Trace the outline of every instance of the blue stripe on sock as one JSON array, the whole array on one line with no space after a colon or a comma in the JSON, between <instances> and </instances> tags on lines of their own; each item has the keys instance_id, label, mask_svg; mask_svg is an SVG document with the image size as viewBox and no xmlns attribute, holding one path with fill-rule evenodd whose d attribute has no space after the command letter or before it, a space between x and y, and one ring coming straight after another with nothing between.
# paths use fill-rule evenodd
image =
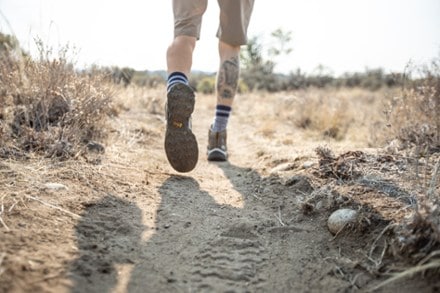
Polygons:
<instances>
[{"instance_id":1,"label":"blue stripe on sock","mask_svg":"<svg viewBox=\"0 0 440 293\"><path fill-rule=\"evenodd\" d=\"M185 74L181 72L173 72L168 76L167 83L167 92L169 92L173 85L174 85L177 83L182 83L188 85L189 83L189 82Z\"/></svg>"},{"instance_id":2,"label":"blue stripe on sock","mask_svg":"<svg viewBox=\"0 0 440 293\"><path fill-rule=\"evenodd\" d=\"M218 114L229 115L230 113L230 111L222 111L218 110L214 113Z\"/></svg>"},{"instance_id":3,"label":"blue stripe on sock","mask_svg":"<svg viewBox=\"0 0 440 293\"><path fill-rule=\"evenodd\" d=\"M228 111L230 112L232 108L229 106L221 105L217 105L216 108L216 110L221 110Z\"/></svg>"},{"instance_id":4,"label":"blue stripe on sock","mask_svg":"<svg viewBox=\"0 0 440 293\"><path fill-rule=\"evenodd\" d=\"M168 79L169 79L175 76L180 76L184 78L186 81L187 79L187 78L185 74L181 72L175 72L171 73L168 77Z\"/></svg>"},{"instance_id":5,"label":"blue stripe on sock","mask_svg":"<svg viewBox=\"0 0 440 293\"><path fill-rule=\"evenodd\" d=\"M171 83L175 81L180 81L184 83L188 82L187 81L184 77L179 76L176 76L172 77L168 79L168 83Z\"/></svg>"},{"instance_id":6,"label":"blue stripe on sock","mask_svg":"<svg viewBox=\"0 0 440 293\"><path fill-rule=\"evenodd\" d=\"M216 132L220 132L226 129L228 122L229 117L232 109L230 106L221 105L217 105L216 107L215 118L212 126L212 130Z\"/></svg>"}]
</instances>

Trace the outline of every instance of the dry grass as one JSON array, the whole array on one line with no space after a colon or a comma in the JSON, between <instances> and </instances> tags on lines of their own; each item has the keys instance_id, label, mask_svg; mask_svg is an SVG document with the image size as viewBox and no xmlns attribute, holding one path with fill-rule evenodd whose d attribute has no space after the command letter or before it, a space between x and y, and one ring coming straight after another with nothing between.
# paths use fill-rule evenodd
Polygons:
<instances>
[{"instance_id":1,"label":"dry grass","mask_svg":"<svg viewBox=\"0 0 440 293\"><path fill-rule=\"evenodd\" d=\"M298 112L294 117L292 117L296 125L301 128L313 130L318 132L325 136L340 140L344 138L350 125L354 120L353 111L351 111L349 102L346 96L335 97L322 92L314 96L303 97L300 101Z\"/></svg>"},{"instance_id":2,"label":"dry grass","mask_svg":"<svg viewBox=\"0 0 440 293\"><path fill-rule=\"evenodd\" d=\"M105 119L110 112L111 90L103 80L103 76L77 72L67 58L68 48L61 49L54 58L51 50L39 43L40 53L40 60L33 60L28 57L14 55L5 50L0 59L0 101L2 106L0 114L0 157L25 157L30 152L38 153L48 157L56 157L65 158L75 156L85 150L85 145L103 137L105 133Z\"/></svg>"},{"instance_id":3,"label":"dry grass","mask_svg":"<svg viewBox=\"0 0 440 293\"><path fill-rule=\"evenodd\" d=\"M255 116L264 118L260 127L260 132L269 137L280 127L289 127L304 139L345 142L363 147L382 147L390 140L387 131L387 118L383 111L389 100L399 92L397 89L385 89L373 92L363 89L311 89L277 93L269 95L260 93L265 101L260 108L259 103L243 110L247 111L251 110ZM253 93L245 96L250 101L257 100L257 97L252 97ZM240 100L237 104L243 103Z\"/></svg>"},{"instance_id":4,"label":"dry grass","mask_svg":"<svg viewBox=\"0 0 440 293\"><path fill-rule=\"evenodd\" d=\"M394 229L395 237L391 243L391 251L395 258L408 260L413 266L405 269L389 279L384 284L419 273L432 272L439 272L439 254L431 255L440 248L440 155L440 59L435 59L430 65L417 68L411 70L418 70L421 77L417 80L408 81L402 89L401 93L390 102L388 113L390 136L396 138L393 148L389 148L392 155L398 155L405 158L411 175L408 180L417 196L417 203L415 215ZM428 264L422 261L428 257L432 258Z\"/></svg>"},{"instance_id":5,"label":"dry grass","mask_svg":"<svg viewBox=\"0 0 440 293\"><path fill-rule=\"evenodd\" d=\"M388 118L392 135L399 139L401 149L412 149L417 153L412 153L418 156L426 156L430 153L440 151L440 58L432 61L430 65L412 69L412 71L418 71L421 76L418 80L413 81L409 80L404 86L399 95L395 97L390 103L388 107ZM409 71L408 75L412 74Z\"/></svg>"},{"instance_id":6,"label":"dry grass","mask_svg":"<svg viewBox=\"0 0 440 293\"><path fill-rule=\"evenodd\" d=\"M165 87L160 86L156 88L139 87L135 85L131 85L123 88L119 87L115 93L113 101L114 101L115 107L122 111L127 111L131 109L132 111L147 110L149 114L164 116L165 110L165 103L166 91Z\"/></svg>"}]
</instances>

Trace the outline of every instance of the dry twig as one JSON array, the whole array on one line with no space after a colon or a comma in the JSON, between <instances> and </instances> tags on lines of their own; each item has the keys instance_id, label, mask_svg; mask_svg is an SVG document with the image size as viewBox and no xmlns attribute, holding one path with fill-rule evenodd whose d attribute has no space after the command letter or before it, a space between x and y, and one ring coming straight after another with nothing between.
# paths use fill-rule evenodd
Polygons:
<instances>
[{"instance_id":1,"label":"dry twig","mask_svg":"<svg viewBox=\"0 0 440 293\"><path fill-rule=\"evenodd\" d=\"M81 216L71 212L67 210L57 206L53 205L35 197L31 196L26 196L27 198L38 202L42 204L51 208L53 208L57 210L61 211L75 218L80 219L81 217Z\"/></svg>"},{"instance_id":2,"label":"dry twig","mask_svg":"<svg viewBox=\"0 0 440 293\"><path fill-rule=\"evenodd\" d=\"M1 216L3 214L4 210L4 206L2 203L0 211L0 222L8 232L9 231L11 230L9 228L3 220Z\"/></svg>"},{"instance_id":3,"label":"dry twig","mask_svg":"<svg viewBox=\"0 0 440 293\"><path fill-rule=\"evenodd\" d=\"M6 255L6 253L4 252L0 254L0 276L2 275L5 270L5 269L1 267L1 266Z\"/></svg>"},{"instance_id":4,"label":"dry twig","mask_svg":"<svg viewBox=\"0 0 440 293\"><path fill-rule=\"evenodd\" d=\"M275 216L279 222L282 226L285 226L285 224L282 220L280 207L278 207L278 216L276 213Z\"/></svg>"},{"instance_id":5,"label":"dry twig","mask_svg":"<svg viewBox=\"0 0 440 293\"><path fill-rule=\"evenodd\" d=\"M378 236L373 242L371 247L370 250L368 257L371 258L372 258L372 255L376 247L377 247L376 244L388 230L397 225L393 223L392 223L388 225L387 225Z\"/></svg>"},{"instance_id":6,"label":"dry twig","mask_svg":"<svg viewBox=\"0 0 440 293\"><path fill-rule=\"evenodd\" d=\"M431 179L430 185L427 193L429 198L433 201L436 187L440 174L440 159L439 159L436 164L434 168L433 175Z\"/></svg>"},{"instance_id":7,"label":"dry twig","mask_svg":"<svg viewBox=\"0 0 440 293\"><path fill-rule=\"evenodd\" d=\"M417 273L426 271L427 270L432 269L436 269L440 268L440 260L436 260L423 265L418 265L396 274L392 277L384 281L370 289L369 288L367 292L374 292L380 288L381 288L391 283L406 277L412 276Z\"/></svg>"}]
</instances>

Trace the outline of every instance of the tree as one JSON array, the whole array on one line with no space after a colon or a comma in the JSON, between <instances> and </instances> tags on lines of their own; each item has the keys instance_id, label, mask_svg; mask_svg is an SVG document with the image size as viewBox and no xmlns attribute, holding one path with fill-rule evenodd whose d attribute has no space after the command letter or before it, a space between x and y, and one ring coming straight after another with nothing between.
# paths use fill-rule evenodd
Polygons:
<instances>
[{"instance_id":1,"label":"tree","mask_svg":"<svg viewBox=\"0 0 440 293\"><path fill-rule=\"evenodd\" d=\"M292 39L292 32L290 31L284 31L283 29L279 28L277 29L271 33L271 36L274 40L271 47L269 49L269 56L276 57L284 55L288 55L294 50L290 47L290 43Z\"/></svg>"},{"instance_id":2,"label":"tree","mask_svg":"<svg viewBox=\"0 0 440 293\"><path fill-rule=\"evenodd\" d=\"M241 54L242 72L242 78L245 84L252 90L263 90L274 91L279 90L281 83L274 74L276 63L275 59L280 56L290 54L292 50L289 46L291 39L291 32L285 32L280 28L271 33L271 38L274 40L268 45L264 46L261 41L260 37L255 36L250 39ZM266 56L271 59L267 61ZM263 49L267 47L266 51Z\"/></svg>"}]
</instances>

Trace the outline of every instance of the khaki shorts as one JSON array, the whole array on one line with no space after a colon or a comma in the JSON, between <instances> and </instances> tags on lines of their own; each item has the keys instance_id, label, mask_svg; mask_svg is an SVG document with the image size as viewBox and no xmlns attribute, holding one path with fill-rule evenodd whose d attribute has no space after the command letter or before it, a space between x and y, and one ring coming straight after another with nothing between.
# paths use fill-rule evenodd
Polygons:
<instances>
[{"instance_id":1,"label":"khaki shorts","mask_svg":"<svg viewBox=\"0 0 440 293\"><path fill-rule=\"evenodd\" d=\"M217 36L220 40L230 45L235 46L243 45L247 43L247 31L254 3L254 0L218 0L218 4L220 8L220 21ZM174 24L174 37L183 35L195 37L199 40L203 13L206 11L208 0L173 0Z\"/></svg>"}]
</instances>

